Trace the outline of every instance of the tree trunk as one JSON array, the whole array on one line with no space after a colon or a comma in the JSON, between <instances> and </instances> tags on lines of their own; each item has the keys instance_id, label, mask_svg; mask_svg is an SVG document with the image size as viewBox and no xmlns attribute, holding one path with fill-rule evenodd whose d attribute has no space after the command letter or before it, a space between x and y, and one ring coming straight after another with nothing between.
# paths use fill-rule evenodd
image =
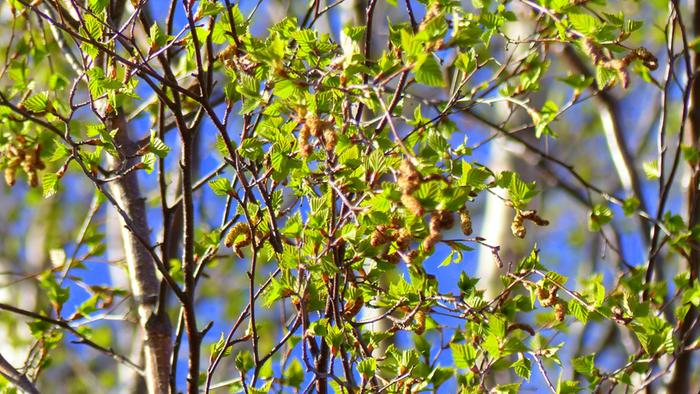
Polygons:
<instances>
[{"instance_id":1,"label":"tree trunk","mask_svg":"<svg viewBox=\"0 0 700 394\"><path fill-rule=\"evenodd\" d=\"M141 196L137 172L131 172L110 183L110 190L117 202L132 222L133 232L128 228L123 218L119 217L126 262L128 267L131 290L138 310L139 322L143 330L144 340L145 378L149 393L169 393L170 358L172 352L171 327L167 315L158 314L157 305L160 283L156 273L155 264L149 252L139 239L150 240L150 231L147 223L145 201ZM108 129L118 129L115 140L124 157L130 157L137 149L133 141L129 138L125 116L119 113L112 118L112 124L108 124ZM111 169L127 168L135 163L125 163L115 158L110 158Z\"/></svg>"},{"instance_id":2,"label":"tree trunk","mask_svg":"<svg viewBox=\"0 0 700 394\"><path fill-rule=\"evenodd\" d=\"M692 358L693 352L683 352L678 357L674 366L673 374L668 386L667 393L683 393L690 392L690 384L693 373ZM696 149L700 148L700 79L696 78L688 83L692 83L688 112L687 128L688 132L688 143ZM697 167L690 167L690 175L687 190L686 202L688 211L688 228L691 229L700 223L700 194L698 190L700 183L700 172ZM695 247L691 249L686 269L690 272L690 284L698 280L698 269L700 265L700 253ZM692 38L700 37L700 0L690 2L693 8L691 21L686 20L686 24L692 24ZM698 312L696 308L692 307L683 319L678 337L683 338L691 328ZM697 70L700 65L700 53L692 51L692 69L697 77ZM679 271L683 270L679 266ZM693 337L692 332L689 337Z\"/></svg>"}]
</instances>

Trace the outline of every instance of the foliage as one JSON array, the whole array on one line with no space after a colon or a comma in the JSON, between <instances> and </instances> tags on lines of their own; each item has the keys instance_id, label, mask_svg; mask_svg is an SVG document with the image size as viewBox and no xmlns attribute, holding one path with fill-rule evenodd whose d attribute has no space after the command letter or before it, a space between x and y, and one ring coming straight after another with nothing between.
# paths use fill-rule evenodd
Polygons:
<instances>
[{"instance_id":1,"label":"foliage","mask_svg":"<svg viewBox=\"0 0 700 394\"><path fill-rule=\"evenodd\" d=\"M662 386L661 375L676 376L676 362L696 351L698 314L696 182L689 187L690 214L680 217L669 200L684 159L697 183L697 140L682 146L692 90L691 52L677 1L670 1L670 16L642 23L642 12L618 12L628 1L473 1L467 5L449 0L345 2L359 4L365 22L334 26L331 34L318 27L341 4L314 1L265 27L262 7L211 0L172 2L170 12L150 3L97 0L72 3L13 0L1 4L4 61L0 77L0 163L10 195L21 205L50 206L62 216L49 222L51 258L29 279L39 284L39 302L30 308L2 303L0 310L28 326L20 342L31 343L22 370L38 388L49 389L64 359L87 358L85 345L101 355L86 367L104 387L114 387L115 362L142 373L148 392L208 392L223 386L235 392L424 392L517 392L531 384L559 393ZM549 204L548 189L567 190L588 214L584 238L602 240L617 252L620 223L636 223L645 251L640 261L629 264L622 253L610 259L619 266L575 278L566 255L542 258L566 241L543 229L568 215ZM638 85L662 92L658 151L642 160L626 151L615 100ZM538 183L519 169L488 168L475 156L474 127L518 144L538 161ZM608 158L595 152L575 166L549 152L548 144L582 146L598 137L591 130L569 131L577 121L565 117L594 101L603 115L597 128L613 150ZM482 237L472 217L489 195L498 196L511 216L511 236L496 243ZM623 363L606 363L606 348L563 350L575 337L572 327L625 338ZM147 336L144 362L133 361L117 339L120 330L132 327ZM472 269L477 253L490 255L500 271L500 287L492 290ZM96 280L96 259L130 272L126 281ZM663 23L671 44L645 48L641 38ZM599 158L619 177L585 175ZM25 384L1 368L5 390ZM121 236L106 238L109 215L120 224ZM91 391L88 377L74 381L74 391ZM510 36L514 25L529 26L524 36ZM657 52L672 71L659 75ZM109 249L123 247L125 255L112 262ZM78 194L93 198L87 212ZM492 108L503 108L509 115L499 120ZM562 73L562 56L575 65ZM524 242L528 250L503 255ZM667 102L673 94L684 97L673 106ZM645 9L668 12L665 4Z\"/></svg>"}]
</instances>

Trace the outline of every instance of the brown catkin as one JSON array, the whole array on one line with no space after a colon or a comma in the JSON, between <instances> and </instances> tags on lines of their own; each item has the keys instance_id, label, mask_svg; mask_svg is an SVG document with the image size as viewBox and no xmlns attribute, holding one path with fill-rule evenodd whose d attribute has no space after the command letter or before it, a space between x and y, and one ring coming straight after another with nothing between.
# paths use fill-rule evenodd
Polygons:
<instances>
[{"instance_id":1,"label":"brown catkin","mask_svg":"<svg viewBox=\"0 0 700 394\"><path fill-rule=\"evenodd\" d=\"M440 229L448 229L453 227L455 222L454 220L454 216L452 212L441 210L440 210L435 213L437 213L438 221L438 225Z\"/></svg>"},{"instance_id":2,"label":"brown catkin","mask_svg":"<svg viewBox=\"0 0 700 394\"><path fill-rule=\"evenodd\" d=\"M472 221L469 210L465 206L459 211L460 217L460 226L462 231L464 235L471 235L473 231L472 225Z\"/></svg>"},{"instance_id":3,"label":"brown catkin","mask_svg":"<svg viewBox=\"0 0 700 394\"><path fill-rule=\"evenodd\" d=\"M643 63L645 67L653 71L658 68L658 59L650 51L643 47L639 47L633 51L633 55Z\"/></svg>"},{"instance_id":4,"label":"brown catkin","mask_svg":"<svg viewBox=\"0 0 700 394\"><path fill-rule=\"evenodd\" d=\"M37 187L39 183L38 180L38 176L36 171L34 170L35 171L28 172L27 177L28 175L28 183L30 187Z\"/></svg>"},{"instance_id":5,"label":"brown catkin","mask_svg":"<svg viewBox=\"0 0 700 394\"><path fill-rule=\"evenodd\" d=\"M586 38L582 40L582 48L585 53L591 58L594 64L597 64L609 60L607 56L603 52L590 38Z\"/></svg>"},{"instance_id":6,"label":"brown catkin","mask_svg":"<svg viewBox=\"0 0 700 394\"><path fill-rule=\"evenodd\" d=\"M440 233L430 233L423 241L422 245L424 251L431 251L436 244L440 241L441 237Z\"/></svg>"},{"instance_id":7,"label":"brown catkin","mask_svg":"<svg viewBox=\"0 0 700 394\"><path fill-rule=\"evenodd\" d=\"M411 234L409 230L405 228L401 228L397 233L395 239L398 249L402 251L408 249L410 246L412 238Z\"/></svg>"},{"instance_id":8,"label":"brown catkin","mask_svg":"<svg viewBox=\"0 0 700 394\"><path fill-rule=\"evenodd\" d=\"M554 307L554 311L556 319L560 322L563 322L566 316L566 309L567 311L566 305L562 302L558 302Z\"/></svg>"},{"instance_id":9,"label":"brown catkin","mask_svg":"<svg viewBox=\"0 0 700 394\"><path fill-rule=\"evenodd\" d=\"M6 167L4 171L4 178L7 185L11 187L16 183L16 167Z\"/></svg>"},{"instance_id":10,"label":"brown catkin","mask_svg":"<svg viewBox=\"0 0 700 394\"><path fill-rule=\"evenodd\" d=\"M305 125L307 125L310 131L310 134L318 138L321 136L324 128L324 122L319 118L315 115L310 115L312 116L307 117L305 121Z\"/></svg>"},{"instance_id":11,"label":"brown catkin","mask_svg":"<svg viewBox=\"0 0 700 394\"><path fill-rule=\"evenodd\" d=\"M408 160L404 159L401 164L399 170L398 185L402 193L401 201L404 206L416 216L422 216L424 212L423 208L419 201L412 195L419 187L421 182L421 178L420 174L412 163Z\"/></svg>"},{"instance_id":12,"label":"brown catkin","mask_svg":"<svg viewBox=\"0 0 700 394\"><path fill-rule=\"evenodd\" d=\"M526 210L524 211L520 211L521 216L525 219L531 221L539 226L545 226L549 225L549 221L542 218L537 214L537 211L533 210Z\"/></svg>"},{"instance_id":13,"label":"brown catkin","mask_svg":"<svg viewBox=\"0 0 700 394\"><path fill-rule=\"evenodd\" d=\"M526 229L524 225L524 219L520 212L521 211L517 211L511 225L511 230L514 236L523 239L526 235Z\"/></svg>"},{"instance_id":14,"label":"brown catkin","mask_svg":"<svg viewBox=\"0 0 700 394\"><path fill-rule=\"evenodd\" d=\"M416 259L418 258L419 254L418 250L412 250L408 252L405 257L406 259L406 263L409 267L412 266Z\"/></svg>"},{"instance_id":15,"label":"brown catkin","mask_svg":"<svg viewBox=\"0 0 700 394\"><path fill-rule=\"evenodd\" d=\"M20 166L27 175L28 183L30 187L35 187L39 185L39 179L38 170L45 170L45 165L40 158L41 148L40 143L33 146L26 146L27 141L22 136L18 136L15 141L21 145L18 147L13 144L7 146L2 154L8 158L7 166L4 171L4 175L5 181L9 186L13 186L16 182L17 170Z\"/></svg>"},{"instance_id":16,"label":"brown catkin","mask_svg":"<svg viewBox=\"0 0 700 394\"><path fill-rule=\"evenodd\" d=\"M426 315L424 310L420 309L416 313L414 317L415 325L415 327L414 332L419 335L421 335L424 333L426 325Z\"/></svg>"},{"instance_id":17,"label":"brown catkin","mask_svg":"<svg viewBox=\"0 0 700 394\"><path fill-rule=\"evenodd\" d=\"M337 144L338 140L338 138L334 128L332 127L328 127L324 130L323 134L325 142L325 145L326 151L331 152L334 150Z\"/></svg>"},{"instance_id":18,"label":"brown catkin","mask_svg":"<svg viewBox=\"0 0 700 394\"><path fill-rule=\"evenodd\" d=\"M403 160L400 167L399 172L399 176L398 183L399 187L404 194L411 194L420 186L421 178L420 174L412 163L408 160Z\"/></svg>"},{"instance_id":19,"label":"brown catkin","mask_svg":"<svg viewBox=\"0 0 700 394\"><path fill-rule=\"evenodd\" d=\"M386 232L386 227L381 225L380 225L373 231L370 237L370 243L372 247L376 247L385 243L389 240L388 239Z\"/></svg>"},{"instance_id":20,"label":"brown catkin","mask_svg":"<svg viewBox=\"0 0 700 394\"><path fill-rule=\"evenodd\" d=\"M397 264L401 261L401 256L397 253L394 253L390 254L385 254L381 257L386 260L386 262L396 265Z\"/></svg>"},{"instance_id":21,"label":"brown catkin","mask_svg":"<svg viewBox=\"0 0 700 394\"><path fill-rule=\"evenodd\" d=\"M311 155L313 148L309 143L310 129L307 122L301 128L299 132L298 139L298 145L300 150L300 154L303 158L307 158Z\"/></svg>"},{"instance_id":22,"label":"brown catkin","mask_svg":"<svg viewBox=\"0 0 700 394\"><path fill-rule=\"evenodd\" d=\"M423 247L424 251L430 251L441 239L441 230L451 228L454 224L454 219L452 213L447 211L438 210L431 215L429 227L430 234L423 240Z\"/></svg>"},{"instance_id":23,"label":"brown catkin","mask_svg":"<svg viewBox=\"0 0 700 394\"><path fill-rule=\"evenodd\" d=\"M513 234L517 237L522 239L526 236L527 232L524 224L525 220L531 221L539 226L545 226L549 225L549 221L542 218L538 215L536 211L532 210L517 210L514 218L511 225L511 230Z\"/></svg>"},{"instance_id":24,"label":"brown catkin","mask_svg":"<svg viewBox=\"0 0 700 394\"><path fill-rule=\"evenodd\" d=\"M556 293L558 289L555 287L551 287L548 289L541 287L537 289L537 296L540 302L543 307L549 307L556 304L559 300Z\"/></svg>"},{"instance_id":25,"label":"brown catkin","mask_svg":"<svg viewBox=\"0 0 700 394\"><path fill-rule=\"evenodd\" d=\"M595 44L589 37L582 40L582 50L592 59L594 64L616 71L623 87L626 88L629 84L630 78L628 68L631 62L635 60L640 60L646 68L652 71L658 69L658 59L649 51L644 47L637 48L622 58L618 59L611 58L604 53L602 49Z\"/></svg>"},{"instance_id":26,"label":"brown catkin","mask_svg":"<svg viewBox=\"0 0 700 394\"><path fill-rule=\"evenodd\" d=\"M237 47L235 43L232 43L220 52L217 56L217 57L220 61L224 62L231 59L235 55L237 51Z\"/></svg>"},{"instance_id":27,"label":"brown catkin","mask_svg":"<svg viewBox=\"0 0 700 394\"><path fill-rule=\"evenodd\" d=\"M424 210L419 200L410 194L403 193L401 197L401 201L404 206L411 212L417 216L421 216L424 214Z\"/></svg>"}]
</instances>

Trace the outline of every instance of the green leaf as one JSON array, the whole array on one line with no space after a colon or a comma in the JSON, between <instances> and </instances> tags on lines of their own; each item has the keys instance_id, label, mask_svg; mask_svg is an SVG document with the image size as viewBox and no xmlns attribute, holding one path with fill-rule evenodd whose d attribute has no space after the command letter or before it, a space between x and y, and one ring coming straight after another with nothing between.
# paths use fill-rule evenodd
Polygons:
<instances>
[{"instance_id":1,"label":"green leaf","mask_svg":"<svg viewBox=\"0 0 700 394\"><path fill-rule=\"evenodd\" d=\"M529 380L531 375L531 363L529 359L520 354L518 360L511 364L511 367L517 375L524 379Z\"/></svg>"},{"instance_id":2,"label":"green leaf","mask_svg":"<svg viewBox=\"0 0 700 394\"><path fill-rule=\"evenodd\" d=\"M574 381L567 381L562 379L563 373L559 378L559 380L556 389L556 394L575 394L581 390L578 386L578 382Z\"/></svg>"},{"instance_id":3,"label":"green leaf","mask_svg":"<svg viewBox=\"0 0 700 394\"><path fill-rule=\"evenodd\" d=\"M146 154L142 156L141 163L142 168L146 171L146 173L150 174L154 171L155 165L157 161L157 156L153 153L146 153Z\"/></svg>"},{"instance_id":4,"label":"green leaf","mask_svg":"<svg viewBox=\"0 0 700 394\"><path fill-rule=\"evenodd\" d=\"M520 393L520 391L521 381L516 383L502 384L495 387L490 391L490 393L495 394L516 394Z\"/></svg>"},{"instance_id":5,"label":"green leaf","mask_svg":"<svg viewBox=\"0 0 700 394\"><path fill-rule=\"evenodd\" d=\"M246 138L241 144L238 150L243 157L249 159L253 160L262 158L263 154L262 142L255 138Z\"/></svg>"},{"instance_id":6,"label":"green leaf","mask_svg":"<svg viewBox=\"0 0 700 394\"><path fill-rule=\"evenodd\" d=\"M157 136L155 131L151 131L151 137L149 143L149 151L155 154L161 158L165 158L171 149Z\"/></svg>"},{"instance_id":7,"label":"green leaf","mask_svg":"<svg viewBox=\"0 0 700 394\"><path fill-rule=\"evenodd\" d=\"M465 344L450 344L453 360L456 367L462 369L467 369L471 368L474 363L476 359L476 352L474 348L469 345Z\"/></svg>"},{"instance_id":8,"label":"green leaf","mask_svg":"<svg viewBox=\"0 0 700 394\"><path fill-rule=\"evenodd\" d=\"M234 191L230 182L228 178L219 178L214 180L209 181L209 185L213 192L217 195L222 196L229 195L234 192Z\"/></svg>"},{"instance_id":9,"label":"green leaf","mask_svg":"<svg viewBox=\"0 0 700 394\"><path fill-rule=\"evenodd\" d=\"M612 69L600 66L596 66L596 81L598 89L601 90L605 88L610 84L616 79L618 75L616 71Z\"/></svg>"},{"instance_id":10,"label":"green leaf","mask_svg":"<svg viewBox=\"0 0 700 394\"><path fill-rule=\"evenodd\" d=\"M298 359L294 358L288 366L284 372L284 379L286 384L299 389L305 378L304 368Z\"/></svg>"},{"instance_id":11,"label":"green leaf","mask_svg":"<svg viewBox=\"0 0 700 394\"><path fill-rule=\"evenodd\" d=\"M595 370L595 364L594 362L595 354L585 355L586 356L577 357L572 360L572 365L575 371L584 375L585 376L591 376Z\"/></svg>"},{"instance_id":12,"label":"green leaf","mask_svg":"<svg viewBox=\"0 0 700 394\"><path fill-rule=\"evenodd\" d=\"M108 4L109 4L109 0L90 0L89 2L89 6L90 10L94 13L100 13L105 10Z\"/></svg>"},{"instance_id":13,"label":"green leaf","mask_svg":"<svg viewBox=\"0 0 700 394\"><path fill-rule=\"evenodd\" d=\"M88 36L95 40L99 41L102 37L103 31L103 22L93 15L91 14L84 14L84 29Z\"/></svg>"},{"instance_id":14,"label":"green leaf","mask_svg":"<svg viewBox=\"0 0 700 394\"><path fill-rule=\"evenodd\" d=\"M42 183L43 197L45 198L49 198L56 194L58 190L58 179L59 179L57 174L52 172L48 172L43 175L42 179Z\"/></svg>"},{"instance_id":15,"label":"green leaf","mask_svg":"<svg viewBox=\"0 0 700 394\"><path fill-rule=\"evenodd\" d=\"M46 292L48 299L59 309L69 299L70 292L70 288L62 288L60 284L57 281L52 271L47 271L39 277L39 284Z\"/></svg>"},{"instance_id":16,"label":"green leaf","mask_svg":"<svg viewBox=\"0 0 700 394\"><path fill-rule=\"evenodd\" d=\"M596 18L589 14L585 13L571 13L568 15L571 23L574 28L581 33L587 36L590 36L596 33L600 27L599 23Z\"/></svg>"},{"instance_id":17,"label":"green leaf","mask_svg":"<svg viewBox=\"0 0 700 394\"><path fill-rule=\"evenodd\" d=\"M220 15L225 12L225 8L223 4L218 1L209 0L205 0L200 2L200 4L195 16L195 19L198 20L204 17L216 15Z\"/></svg>"},{"instance_id":18,"label":"green leaf","mask_svg":"<svg viewBox=\"0 0 700 394\"><path fill-rule=\"evenodd\" d=\"M237 369L243 372L245 372L253 368L255 365L252 354L248 350L238 352L235 358L235 364Z\"/></svg>"},{"instance_id":19,"label":"green leaf","mask_svg":"<svg viewBox=\"0 0 700 394\"><path fill-rule=\"evenodd\" d=\"M623 203L622 208L625 215L628 216L632 215L636 212L639 207L640 203L639 199L633 196L631 196L623 201Z\"/></svg>"},{"instance_id":20,"label":"green leaf","mask_svg":"<svg viewBox=\"0 0 700 394\"><path fill-rule=\"evenodd\" d=\"M37 94L36 94L29 97L20 104L27 110L34 113L42 113L47 111L49 103L48 98L48 92L42 92Z\"/></svg>"},{"instance_id":21,"label":"green leaf","mask_svg":"<svg viewBox=\"0 0 700 394\"><path fill-rule=\"evenodd\" d=\"M47 160L50 162L55 162L60 160L68 156L70 152L70 151L66 146L61 143L56 143L54 146L53 150L50 157Z\"/></svg>"},{"instance_id":22,"label":"green leaf","mask_svg":"<svg viewBox=\"0 0 700 394\"><path fill-rule=\"evenodd\" d=\"M647 179L651 180L655 180L659 178L659 174L658 173L659 169L658 167L658 163L657 159L652 161L644 162L642 166Z\"/></svg>"},{"instance_id":23,"label":"green leaf","mask_svg":"<svg viewBox=\"0 0 700 394\"><path fill-rule=\"evenodd\" d=\"M167 44L168 36L159 28L158 23L154 22L150 29L149 34L149 43L151 46L151 48L160 48Z\"/></svg>"},{"instance_id":24,"label":"green leaf","mask_svg":"<svg viewBox=\"0 0 700 394\"><path fill-rule=\"evenodd\" d=\"M589 312L588 307L573 299L568 302L568 310L571 314L573 316L584 324L588 322Z\"/></svg>"},{"instance_id":25,"label":"green leaf","mask_svg":"<svg viewBox=\"0 0 700 394\"><path fill-rule=\"evenodd\" d=\"M492 334L498 338L504 338L506 334L506 328L507 324L506 320L503 316L493 315L489 315L488 320L488 324L487 328L488 332Z\"/></svg>"},{"instance_id":26,"label":"green leaf","mask_svg":"<svg viewBox=\"0 0 700 394\"><path fill-rule=\"evenodd\" d=\"M361 361L357 364L357 368L358 372L365 380L374 376L377 366L375 358L366 358Z\"/></svg>"},{"instance_id":27,"label":"green leaf","mask_svg":"<svg viewBox=\"0 0 700 394\"><path fill-rule=\"evenodd\" d=\"M443 77L443 72L432 54L428 53L421 56L414 68L415 78L417 82L427 85L427 86L444 87L445 83Z\"/></svg>"},{"instance_id":28,"label":"green leaf","mask_svg":"<svg viewBox=\"0 0 700 394\"><path fill-rule=\"evenodd\" d=\"M610 222L613 218L613 214L610 208L606 205L600 204L596 204L593 208L589 215L588 226L590 231L596 232L600 230L602 226Z\"/></svg>"},{"instance_id":29,"label":"green leaf","mask_svg":"<svg viewBox=\"0 0 700 394\"><path fill-rule=\"evenodd\" d=\"M593 77L587 77L583 75L578 74L574 74L563 78L559 78L557 79L572 87L576 92L580 93L591 85L594 79Z\"/></svg>"}]
</instances>

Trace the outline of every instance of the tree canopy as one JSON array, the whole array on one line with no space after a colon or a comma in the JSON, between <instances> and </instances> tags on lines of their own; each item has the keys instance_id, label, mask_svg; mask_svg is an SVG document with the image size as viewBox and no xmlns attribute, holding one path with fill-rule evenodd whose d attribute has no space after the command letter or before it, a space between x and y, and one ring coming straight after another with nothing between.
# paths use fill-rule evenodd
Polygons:
<instances>
[{"instance_id":1,"label":"tree canopy","mask_svg":"<svg viewBox=\"0 0 700 394\"><path fill-rule=\"evenodd\" d=\"M5 0L0 5L0 166L4 174L0 239L0 388L5 392L247 393L590 392L693 392L699 389L700 245L700 79L700 3L656 0L340 0L336 1L228 0Z\"/></svg>"}]
</instances>

